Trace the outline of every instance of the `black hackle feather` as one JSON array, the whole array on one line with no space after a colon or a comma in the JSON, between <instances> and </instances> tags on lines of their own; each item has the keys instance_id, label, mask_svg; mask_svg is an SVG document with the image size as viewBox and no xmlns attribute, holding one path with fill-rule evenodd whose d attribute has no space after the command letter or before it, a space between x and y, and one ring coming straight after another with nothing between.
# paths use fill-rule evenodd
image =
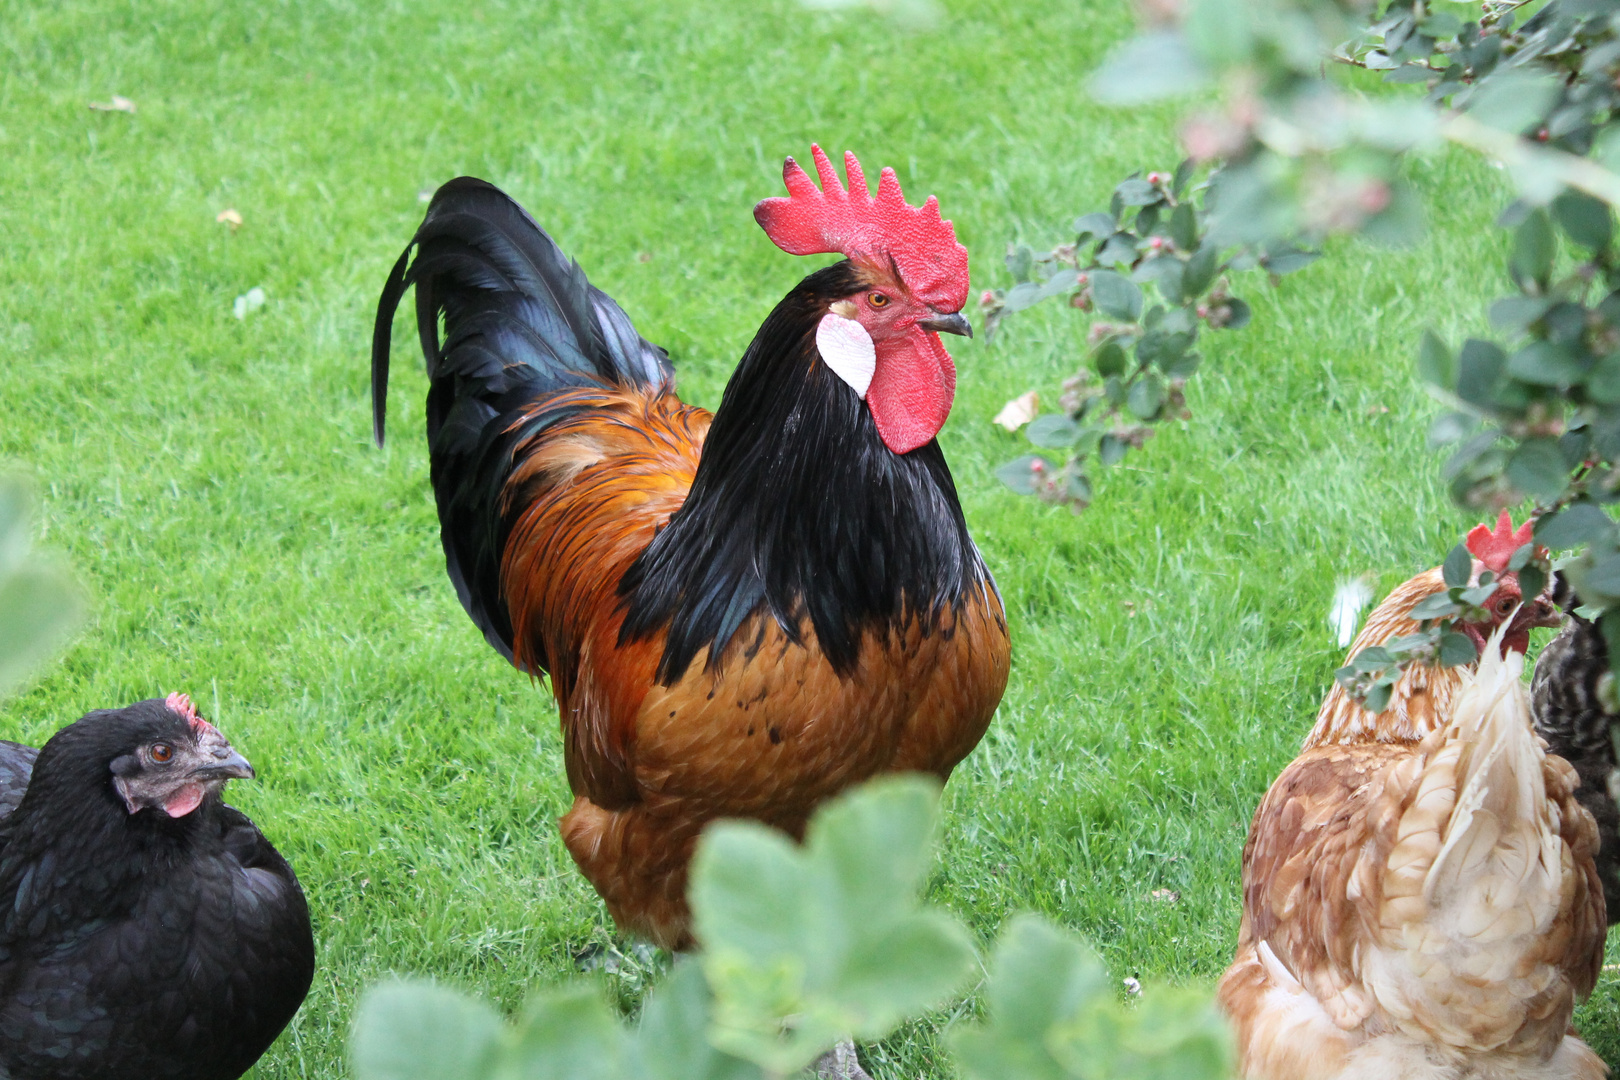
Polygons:
<instances>
[{"instance_id":1,"label":"black hackle feather","mask_svg":"<svg viewBox=\"0 0 1620 1080\"><path fill-rule=\"evenodd\" d=\"M935 440L901 456L884 445L870 411L851 388L820 361L814 333L829 305L863 289L855 266L844 260L806 277L767 317L726 388L687 501L626 574L619 588L628 605L621 642L669 630L657 677L666 684L679 679L703 647L716 667L740 624L762 606L795 641L807 620L825 657L842 676L853 672L865 634L887 635L915 619L926 634L979 590L994 587L971 538L943 454Z\"/></svg>"}]
</instances>

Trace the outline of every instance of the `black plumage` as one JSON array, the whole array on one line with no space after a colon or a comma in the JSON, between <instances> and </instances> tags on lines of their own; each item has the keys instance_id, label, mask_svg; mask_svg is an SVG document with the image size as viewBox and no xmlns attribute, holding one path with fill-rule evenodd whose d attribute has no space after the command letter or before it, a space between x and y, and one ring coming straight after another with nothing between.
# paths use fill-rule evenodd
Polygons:
<instances>
[{"instance_id":1,"label":"black plumage","mask_svg":"<svg viewBox=\"0 0 1620 1080\"><path fill-rule=\"evenodd\" d=\"M1557 637L1544 648L1536 662L1532 688L1534 723L1551 751L1570 762L1582 780L1575 797L1593 815L1599 827L1600 848L1595 861L1602 882L1610 925L1620 920L1620 809L1610 792L1609 781L1616 768L1616 754L1611 732L1612 715L1604 708L1598 688L1610 671L1607 645L1600 626L1576 613L1579 601L1560 573L1555 582L1554 599L1567 611L1567 622Z\"/></svg>"},{"instance_id":2,"label":"black plumage","mask_svg":"<svg viewBox=\"0 0 1620 1080\"><path fill-rule=\"evenodd\" d=\"M426 412L431 470L449 576L465 609L490 643L510 661L513 657L512 626L498 580L513 509L523 508L505 489L520 447L550 426L581 411L565 403L550 409L532 409L533 404L568 388L608 385L658 386L673 376L666 352L642 339L616 301L590 284L586 276L521 206L487 181L461 176L437 189L421 225L395 265L379 300L372 347L373 432L380 446L384 439L392 319L406 289L415 284L418 330L430 381Z\"/></svg>"},{"instance_id":3,"label":"black plumage","mask_svg":"<svg viewBox=\"0 0 1620 1080\"><path fill-rule=\"evenodd\" d=\"M8 741L0 740L0 820L10 814L20 802L27 787L34 763L39 753L39 749Z\"/></svg>"},{"instance_id":4,"label":"black plumage","mask_svg":"<svg viewBox=\"0 0 1620 1080\"><path fill-rule=\"evenodd\" d=\"M840 675L852 672L865 634L883 635L914 620L928 634L944 614L993 584L967 527L948 466L936 440L903 455L889 451L859 396L819 359L815 328L831 303L862 288L855 266L847 259L808 276L777 305L758 331L723 393L687 500L631 567L619 587L629 606L620 641L648 637L669 627L658 675L665 684L680 678L699 651L708 645L711 666L720 660L733 633L761 604L794 640L807 618L822 652Z\"/></svg>"},{"instance_id":5,"label":"black plumage","mask_svg":"<svg viewBox=\"0 0 1620 1080\"><path fill-rule=\"evenodd\" d=\"M251 775L251 770L211 726L171 698L93 712L55 734L31 761L27 747L0 747L0 803L16 806L0 822L0 1076L10 1080L106 1080L110 1078L233 1080L253 1065L297 1011L313 977L314 949L307 906L293 871L248 818L219 799L225 777ZM18 778L30 773L20 800L12 801Z\"/></svg>"}]
</instances>

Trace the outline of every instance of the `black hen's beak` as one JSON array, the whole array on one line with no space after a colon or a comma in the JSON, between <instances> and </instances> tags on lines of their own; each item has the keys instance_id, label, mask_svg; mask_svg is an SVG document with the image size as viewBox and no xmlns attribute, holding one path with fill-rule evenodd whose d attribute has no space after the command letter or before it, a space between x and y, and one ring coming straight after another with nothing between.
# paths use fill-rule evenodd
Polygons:
<instances>
[{"instance_id":1,"label":"black hen's beak","mask_svg":"<svg viewBox=\"0 0 1620 1080\"><path fill-rule=\"evenodd\" d=\"M256 775L251 765L239 752L227 747L227 754L193 770L192 775L195 779L204 780L254 779Z\"/></svg>"},{"instance_id":2,"label":"black hen's beak","mask_svg":"<svg viewBox=\"0 0 1620 1080\"><path fill-rule=\"evenodd\" d=\"M971 339L973 335L971 325L961 313L951 313L920 320L916 324L924 329L937 332L954 334L966 337Z\"/></svg>"}]
</instances>

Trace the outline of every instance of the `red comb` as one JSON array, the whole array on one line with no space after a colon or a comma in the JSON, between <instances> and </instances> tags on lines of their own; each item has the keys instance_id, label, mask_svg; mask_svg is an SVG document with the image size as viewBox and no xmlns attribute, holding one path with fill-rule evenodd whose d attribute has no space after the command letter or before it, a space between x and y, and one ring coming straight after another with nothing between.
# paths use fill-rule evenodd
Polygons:
<instances>
[{"instance_id":1,"label":"red comb","mask_svg":"<svg viewBox=\"0 0 1620 1080\"><path fill-rule=\"evenodd\" d=\"M869 196L864 173L853 152L844 154L849 190L840 183L835 168L820 147L813 144L812 153L821 183L820 190L791 156L784 163L784 181L790 196L763 199L755 206L755 218L773 242L789 254L839 253L851 258L886 256L893 260L907 289L943 313L960 311L968 294L968 251L956 240L952 223L941 219L936 197L930 196L920 208L906 204L893 168L883 168L876 197Z\"/></svg>"},{"instance_id":2,"label":"red comb","mask_svg":"<svg viewBox=\"0 0 1620 1080\"><path fill-rule=\"evenodd\" d=\"M1466 545L1470 553L1488 568L1499 575L1505 572L1512 555L1522 546L1532 541L1534 518L1527 519L1515 532L1509 512L1503 511L1493 531L1483 524L1477 525L1467 534Z\"/></svg>"},{"instance_id":3,"label":"red comb","mask_svg":"<svg viewBox=\"0 0 1620 1080\"><path fill-rule=\"evenodd\" d=\"M166 707L188 722L194 730L213 729L211 725L197 713L195 706L187 694L181 693L171 693L166 697L165 702Z\"/></svg>"}]
</instances>

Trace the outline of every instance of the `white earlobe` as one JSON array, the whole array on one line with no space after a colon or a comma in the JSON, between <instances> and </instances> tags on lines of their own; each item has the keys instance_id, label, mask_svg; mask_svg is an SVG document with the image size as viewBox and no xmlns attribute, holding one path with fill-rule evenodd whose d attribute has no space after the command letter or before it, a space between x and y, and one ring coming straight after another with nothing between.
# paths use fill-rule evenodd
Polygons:
<instances>
[{"instance_id":1,"label":"white earlobe","mask_svg":"<svg viewBox=\"0 0 1620 1080\"><path fill-rule=\"evenodd\" d=\"M823 360L831 370L848 384L864 399L875 370L875 347L870 335L859 322L828 312L819 322L816 334L817 346Z\"/></svg>"}]
</instances>

